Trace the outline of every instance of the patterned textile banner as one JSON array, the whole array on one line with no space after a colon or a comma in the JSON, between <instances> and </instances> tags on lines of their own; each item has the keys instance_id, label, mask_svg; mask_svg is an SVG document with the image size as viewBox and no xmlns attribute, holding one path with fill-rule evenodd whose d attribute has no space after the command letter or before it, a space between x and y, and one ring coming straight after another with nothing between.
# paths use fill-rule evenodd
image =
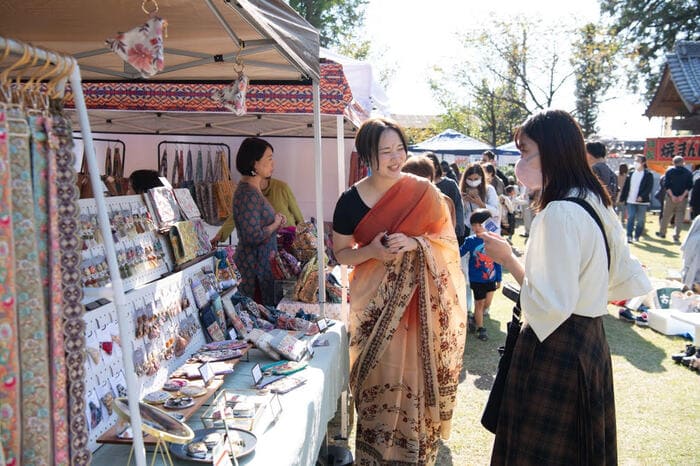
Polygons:
<instances>
[{"instance_id":1,"label":"patterned textile banner","mask_svg":"<svg viewBox=\"0 0 700 466\"><path fill-rule=\"evenodd\" d=\"M213 98L212 94L222 89L229 84L190 83L121 82L84 82L82 87L88 109L199 112L231 112ZM250 83L246 95L247 113L313 113L313 96L311 84L262 84ZM352 100L352 94L340 64L332 63L322 63L320 88L321 114L341 115ZM73 96L69 93L66 98L66 108L74 108Z\"/></svg>"}]
</instances>

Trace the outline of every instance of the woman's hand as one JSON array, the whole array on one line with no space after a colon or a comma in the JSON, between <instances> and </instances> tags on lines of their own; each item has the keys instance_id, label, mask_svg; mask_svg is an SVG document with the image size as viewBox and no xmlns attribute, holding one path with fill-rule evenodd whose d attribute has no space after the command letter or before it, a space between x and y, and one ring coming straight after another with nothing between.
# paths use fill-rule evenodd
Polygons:
<instances>
[{"instance_id":1,"label":"woman's hand","mask_svg":"<svg viewBox=\"0 0 700 466\"><path fill-rule=\"evenodd\" d=\"M406 235L402 233L394 233L392 234L386 235L386 239L384 240L384 244L394 255L400 252L404 252L411 251L417 249L418 245L417 240L412 237Z\"/></svg>"},{"instance_id":2,"label":"woman's hand","mask_svg":"<svg viewBox=\"0 0 700 466\"><path fill-rule=\"evenodd\" d=\"M275 222L277 225L277 229L284 227L285 224L286 226L286 216L282 214L276 212L275 217Z\"/></svg>"},{"instance_id":3,"label":"woman's hand","mask_svg":"<svg viewBox=\"0 0 700 466\"><path fill-rule=\"evenodd\" d=\"M524 269L519 259L512 253L512 248L506 239L495 233L485 231L476 235L484 241L485 253L495 261L508 269L519 284L522 284L524 276Z\"/></svg>"},{"instance_id":4,"label":"woman's hand","mask_svg":"<svg viewBox=\"0 0 700 466\"><path fill-rule=\"evenodd\" d=\"M491 232L485 231L476 235L484 241L485 253L496 262L504 265L513 257L511 245L501 236Z\"/></svg>"},{"instance_id":5,"label":"woman's hand","mask_svg":"<svg viewBox=\"0 0 700 466\"><path fill-rule=\"evenodd\" d=\"M212 247L212 248L216 248L218 244L221 240L221 236L219 232L215 236L210 239L210 243Z\"/></svg>"}]
</instances>

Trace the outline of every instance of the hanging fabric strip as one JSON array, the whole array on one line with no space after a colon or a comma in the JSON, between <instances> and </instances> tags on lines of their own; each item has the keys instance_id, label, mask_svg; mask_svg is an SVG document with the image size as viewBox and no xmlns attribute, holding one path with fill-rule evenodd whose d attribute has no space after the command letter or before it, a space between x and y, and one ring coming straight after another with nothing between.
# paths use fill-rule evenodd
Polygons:
<instances>
[{"instance_id":1,"label":"hanging fabric strip","mask_svg":"<svg viewBox=\"0 0 700 466\"><path fill-rule=\"evenodd\" d=\"M14 254L11 189L11 179L6 112L3 105L0 109L0 336L0 354L4 355L0 367L0 378L3 382L3 396L0 400L0 448L4 448L5 464L20 464L21 448L21 422L20 418L21 408L21 392L18 320L15 295Z\"/></svg>"},{"instance_id":2,"label":"hanging fabric strip","mask_svg":"<svg viewBox=\"0 0 700 466\"><path fill-rule=\"evenodd\" d=\"M181 149L179 154L178 171L178 176L179 180L177 185L173 185L173 187L180 187L180 186L184 180L184 150Z\"/></svg>"},{"instance_id":3,"label":"hanging fabric strip","mask_svg":"<svg viewBox=\"0 0 700 466\"><path fill-rule=\"evenodd\" d=\"M63 218L68 209L59 209L59 191L67 188L66 183L75 192L74 183L59 176L58 169L57 152L60 142L53 130L53 123L49 115L45 115L43 119L44 129L47 136L48 220L48 241L49 247L48 268L48 288L50 292L49 311L49 332L51 383L51 397L53 405L54 466L66 466L70 464L68 428L67 374L65 356L63 305L63 293L61 261L62 260L61 235L65 233L71 234L70 228L64 232Z\"/></svg>"},{"instance_id":4,"label":"hanging fabric strip","mask_svg":"<svg viewBox=\"0 0 700 466\"><path fill-rule=\"evenodd\" d=\"M173 173L171 181L171 185L175 188L180 181L182 180L177 177L179 177L180 169L180 159L179 155L180 151L176 148L175 153L173 168Z\"/></svg>"},{"instance_id":5,"label":"hanging fabric strip","mask_svg":"<svg viewBox=\"0 0 700 466\"><path fill-rule=\"evenodd\" d=\"M168 161L167 150L165 147L164 149L161 156L159 164L159 174L162 178L163 177L167 178L168 166Z\"/></svg>"},{"instance_id":6,"label":"hanging fabric strip","mask_svg":"<svg viewBox=\"0 0 700 466\"><path fill-rule=\"evenodd\" d=\"M112 150L110 146L108 146L106 150L104 171L105 175L106 176L110 176L114 175L113 171Z\"/></svg>"},{"instance_id":7,"label":"hanging fabric strip","mask_svg":"<svg viewBox=\"0 0 700 466\"><path fill-rule=\"evenodd\" d=\"M60 239L62 276L64 331L69 400L70 456L70 464L86 465L91 463L91 455L88 445L87 419L85 415L85 395L84 366L86 361L85 344L85 323L83 319L84 309L81 303L83 297L80 268L82 258L79 247L78 230L78 192L74 182L75 178L72 130L69 119L64 116L61 101L54 101L52 111L53 130L58 142L56 153L56 160L58 171L57 185L58 207L60 214Z\"/></svg>"},{"instance_id":8,"label":"hanging fabric strip","mask_svg":"<svg viewBox=\"0 0 700 466\"><path fill-rule=\"evenodd\" d=\"M38 261L36 238L30 161L29 128L23 113L19 108L8 109L8 123L10 139L10 166L12 177L12 201L17 300L19 322L21 375L22 381L22 429L25 434L22 438L22 464L30 464L50 458L52 464L52 431L46 403L50 398L49 381L47 326Z\"/></svg>"}]
</instances>

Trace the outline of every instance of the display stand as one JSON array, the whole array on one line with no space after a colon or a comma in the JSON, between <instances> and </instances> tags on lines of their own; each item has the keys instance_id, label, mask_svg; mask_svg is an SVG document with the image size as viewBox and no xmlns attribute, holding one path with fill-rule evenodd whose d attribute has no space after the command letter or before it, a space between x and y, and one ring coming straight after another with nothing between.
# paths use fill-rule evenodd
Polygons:
<instances>
[{"instance_id":1,"label":"display stand","mask_svg":"<svg viewBox=\"0 0 700 466\"><path fill-rule=\"evenodd\" d=\"M173 418L166 413L158 409L143 403L139 403L139 410L144 421L142 427L145 432L157 439L153 452L153 458L151 462L151 466L155 465L156 458L160 454L163 462L171 466L174 466L168 447L166 442L181 444L187 443L194 437L194 433L190 427L183 423ZM119 414L124 420L128 419L129 404L127 398L120 398L115 401L115 408ZM134 449L133 444L127 461L127 465L131 464Z\"/></svg>"}]
</instances>

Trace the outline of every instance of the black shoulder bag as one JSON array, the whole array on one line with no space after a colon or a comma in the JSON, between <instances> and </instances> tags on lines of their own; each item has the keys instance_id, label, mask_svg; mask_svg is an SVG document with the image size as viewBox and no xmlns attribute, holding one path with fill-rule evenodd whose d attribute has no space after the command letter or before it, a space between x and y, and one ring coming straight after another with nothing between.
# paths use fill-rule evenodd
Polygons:
<instances>
[{"instance_id":1,"label":"black shoulder bag","mask_svg":"<svg viewBox=\"0 0 700 466\"><path fill-rule=\"evenodd\" d=\"M513 309L511 322L507 324L506 344L498 349L501 356L491 390L481 418L481 424L492 433L496 433L500 409L504 393L508 371L511 363L513 352L521 327L520 318L521 314L519 290L515 292L512 286L505 285L502 292L516 303ZM598 226L603 236L606 250L608 269L610 268L610 249L601 219L590 205L583 198L569 197L562 200L573 202L579 205L591 216Z\"/></svg>"}]
</instances>

